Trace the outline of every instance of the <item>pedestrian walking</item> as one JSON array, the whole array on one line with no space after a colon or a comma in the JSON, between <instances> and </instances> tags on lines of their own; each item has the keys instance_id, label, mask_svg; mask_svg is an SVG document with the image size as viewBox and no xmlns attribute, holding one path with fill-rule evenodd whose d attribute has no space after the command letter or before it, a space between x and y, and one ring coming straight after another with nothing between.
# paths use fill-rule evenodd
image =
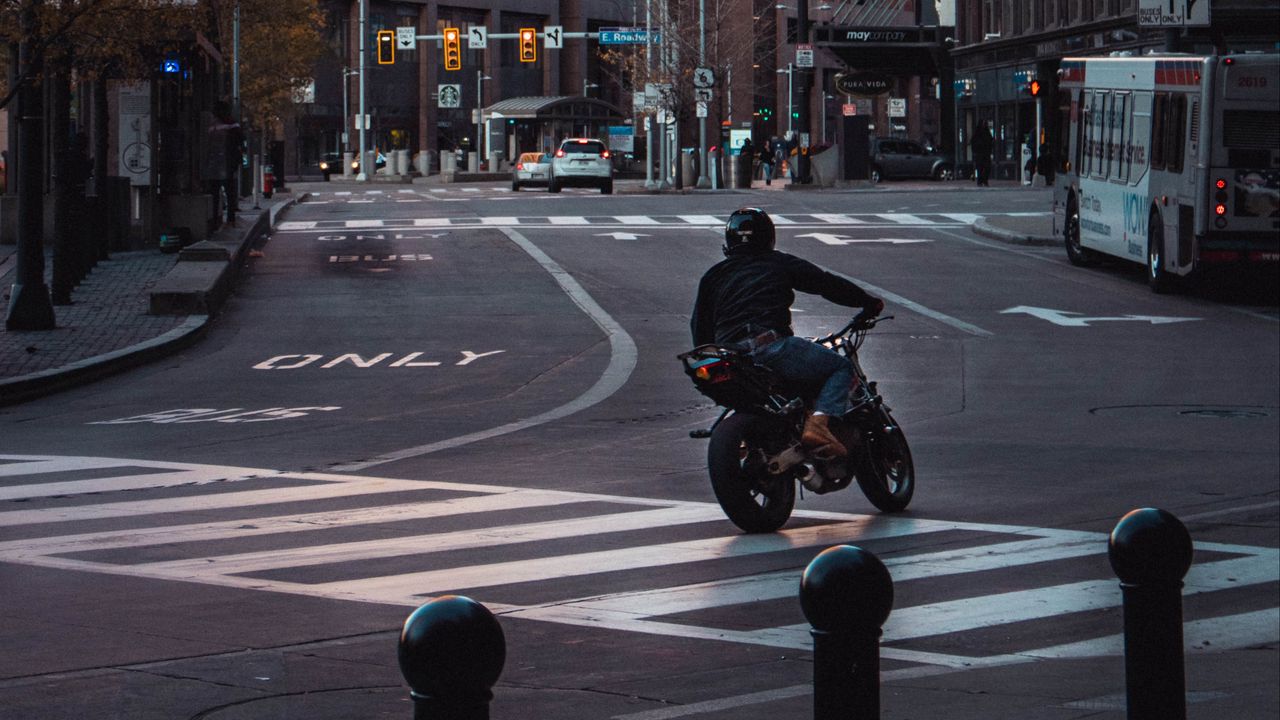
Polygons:
<instances>
[{"instance_id":1,"label":"pedestrian walking","mask_svg":"<svg viewBox=\"0 0 1280 720\"><path fill-rule=\"evenodd\" d=\"M771 185L771 181L773 176L775 159L775 150L771 140L766 139L759 152L759 157L762 167L764 180L766 185Z\"/></svg>"},{"instance_id":2,"label":"pedestrian walking","mask_svg":"<svg viewBox=\"0 0 1280 720\"><path fill-rule=\"evenodd\" d=\"M213 200L213 218L215 222L221 213L220 200L225 199L225 218L227 223L235 223L239 197L238 179L241 166L241 150L243 143L243 135L240 125L233 117L229 103L220 100L213 106L212 117L207 130L202 177Z\"/></svg>"},{"instance_id":3,"label":"pedestrian walking","mask_svg":"<svg viewBox=\"0 0 1280 720\"><path fill-rule=\"evenodd\" d=\"M992 160L993 136L984 119L976 127L970 145L975 167L975 181L978 186L989 186Z\"/></svg>"}]
</instances>

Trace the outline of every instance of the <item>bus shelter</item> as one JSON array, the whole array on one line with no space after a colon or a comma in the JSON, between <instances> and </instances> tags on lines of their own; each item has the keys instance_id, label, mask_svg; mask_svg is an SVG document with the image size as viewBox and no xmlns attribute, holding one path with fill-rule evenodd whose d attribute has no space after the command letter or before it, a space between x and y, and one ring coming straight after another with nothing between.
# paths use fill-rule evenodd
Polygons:
<instances>
[{"instance_id":1,"label":"bus shelter","mask_svg":"<svg viewBox=\"0 0 1280 720\"><path fill-rule=\"evenodd\" d=\"M507 159L515 158L524 152L552 152L561 140L570 137L590 137L608 141L609 126L619 124L629 118L617 106L602 100L579 96L530 96L502 100L481 110L481 121L486 125L490 155L498 151Z\"/></svg>"}]
</instances>

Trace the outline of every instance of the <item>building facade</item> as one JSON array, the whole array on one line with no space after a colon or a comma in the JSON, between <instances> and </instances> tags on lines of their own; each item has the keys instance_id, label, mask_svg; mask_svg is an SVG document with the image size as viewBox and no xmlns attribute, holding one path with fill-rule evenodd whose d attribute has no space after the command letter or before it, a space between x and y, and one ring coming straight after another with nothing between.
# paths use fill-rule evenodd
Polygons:
<instances>
[{"instance_id":1,"label":"building facade","mask_svg":"<svg viewBox=\"0 0 1280 720\"><path fill-rule=\"evenodd\" d=\"M972 160L966 145L977 122L985 120L995 136L995 177L1013 179L1025 170L1024 146L1035 156L1042 144L1054 148L1060 130L1057 95L1057 72L1063 57L1108 55L1114 53L1184 52L1202 54L1253 51L1276 52L1280 34L1280 4L1267 0L1199 0L1176 4L1190 10L1188 20L1202 25L1148 27L1138 24L1139 9L1153 4L1136 0L955 0L954 86L957 138L962 160Z\"/></svg>"}]
</instances>

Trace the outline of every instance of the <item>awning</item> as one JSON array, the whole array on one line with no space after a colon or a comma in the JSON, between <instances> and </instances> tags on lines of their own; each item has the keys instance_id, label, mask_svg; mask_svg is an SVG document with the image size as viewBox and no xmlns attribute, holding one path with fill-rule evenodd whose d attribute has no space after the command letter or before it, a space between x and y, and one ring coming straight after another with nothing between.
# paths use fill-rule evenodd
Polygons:
<instances>
[{"instance_id":1,"label":"awning","mask_svg":"<svg viewBox=\"0 0 1280 720\"><path fill-rule=\"evenodd\" d=\"M621 121L628 117L619 108L603 100L579 96L530 96L505 99L482 109L482 119L496 118L553 121L560 120L578 122L599 121L597 122Z\"/></svg>"}]
</instances>

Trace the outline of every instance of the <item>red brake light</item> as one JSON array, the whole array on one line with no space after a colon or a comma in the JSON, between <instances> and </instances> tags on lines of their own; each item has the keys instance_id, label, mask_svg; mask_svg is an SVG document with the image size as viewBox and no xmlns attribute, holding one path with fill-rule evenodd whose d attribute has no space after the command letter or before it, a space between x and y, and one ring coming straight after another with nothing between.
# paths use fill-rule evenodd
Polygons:
<instances>
[{"instance_id":1,"label":"red brake light","mask_svg":"<svg viewBox=\"0 0 1280 720\"><path fill-rule=\"evenodd\" d=\"M578 144L587 144L589 141L585 139L580 139L575 142Z\"/></svg>"},{"instance_id":2,"label":"red brake light","mask_svg":"<svg viewBox=\"0 0 1280 720\"><path fill-rule=\"evenodd\" d=\"M522 162L518 162L516 166L517 171L518 170L524 170L524 165Z\"/></svg>"},{"instance_id":3,"label":"red brake light","mask_svg":"<svg viewBox=\"0 0 1280 720\"><path fill-rule=\"evenodd\" d=\"M604 150L600 156L604 158L607 159L611 156L608 150Z\"/></svg>"},{"instance_id":4,"label":"red brake light","mask_svg":"<svg viewBox=\"0 0 1280 720\"><path fill-rule=\"evenodd\" d=\"M563 149L558 149L555 154L555 157L559 157L561 158L565 157L566 153Z\"/></svg>"}]
</instances>

